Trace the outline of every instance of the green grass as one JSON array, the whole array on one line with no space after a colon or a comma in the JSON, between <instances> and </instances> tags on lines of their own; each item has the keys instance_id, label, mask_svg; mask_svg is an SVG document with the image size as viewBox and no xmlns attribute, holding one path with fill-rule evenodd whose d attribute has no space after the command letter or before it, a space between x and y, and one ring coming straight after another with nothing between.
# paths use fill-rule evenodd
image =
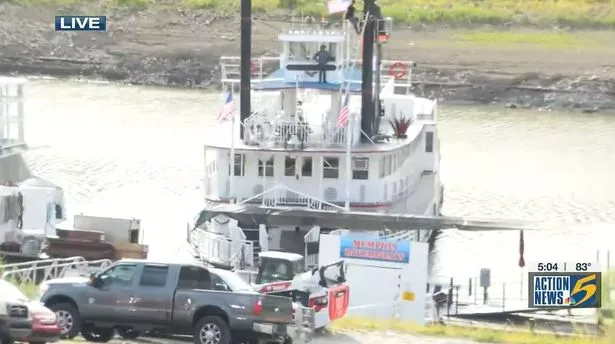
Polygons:
<instances>
[{"instance_id":1,"label":"green grass","mask_svg":"<svg viewBox=\"0 0 615 344\"><path fill-rule=\"evenodd\" d=\"M615 0L379 0L384 15L392 17L395 21L409 24L422 23L447 23L455 25L516 23L520 24L543 25L562 24L578 27L615 26ZM183 7L205 9L215 9L223 11L236 11L239 6L239 0L96 0L8 0L11 2L26 5L62 5L80 3L104 3L105 8L119 6L123 7L144 8L150 6L168 6L172 8ZM272 14L276 10L283 10L297 14L321 15L326 13L326 0L252 0L254 9Z\"/></svg>"},{"instance_id":2,"label":"green grass","mask_svg":"<svg viewBox=\"0 0 615 344\"><path fill-rule=\"evenodd\" d=\"M590 42L579 35L565 32L523 32L501 31L474 31L472 32L458 32L453 35L453 39L459 42L494 46L529 45L537 45L550 48L557 48L576 47Z\"/></svg>"},{"instance_id":3,"label":"green grass","mask_svg":"<svg viewBox=\"0 0 615 344\"><path fill-rule=\"evenodd\" d=\"M607 329L605 336L599 338L595 337L572 337L551 335L534 333L527 331L511 331L494 329L479 327L448 325L438 325L418 326L408 323L397 321L385 321L360 318L347 317L333 323L331 327L332 331L392 331L417 335L462 338L481 342L515 344L611 344L615 343L615 328L611 327Z\"/></svg>"}]
</instances>

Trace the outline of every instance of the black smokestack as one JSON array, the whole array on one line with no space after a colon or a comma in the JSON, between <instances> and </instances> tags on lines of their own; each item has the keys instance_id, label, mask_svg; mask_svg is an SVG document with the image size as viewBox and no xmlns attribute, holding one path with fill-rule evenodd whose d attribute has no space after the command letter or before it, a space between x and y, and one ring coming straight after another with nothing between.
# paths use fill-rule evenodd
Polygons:
<instances>
[{"instance_id":1,"label":"black smokestack","mask_svg":"<svg viewBox=\"0 0 615 344\"><path fill-rule=\"evenodd\" d=\"M361 129L368 137L361 135L361 141L369 141L373 135L373 124L375 116L374 111L374 105L372 85L373 81L373 64L374 42L375 31L374 28L374 20L372 20L370 15L366 21L363 37L362 58L362 97L361 120ZM375 0L364 0L363 17L372 9Z\"/></svg>"},{"instance_id":2,"label":"black smokestack","mask_svg":"<svg viewBox=\"0 0 615 344\"><path fill-rule=\"evenodd\" d=\"M251 87L251 4L251 0L241 0L241 46L240 55L241 59L240 66L240 120L242 124L250 115L251 111L250 85ZM242 139L243 137L243 126L240 126L240 133Z\"/></svg>"}]
</instances>

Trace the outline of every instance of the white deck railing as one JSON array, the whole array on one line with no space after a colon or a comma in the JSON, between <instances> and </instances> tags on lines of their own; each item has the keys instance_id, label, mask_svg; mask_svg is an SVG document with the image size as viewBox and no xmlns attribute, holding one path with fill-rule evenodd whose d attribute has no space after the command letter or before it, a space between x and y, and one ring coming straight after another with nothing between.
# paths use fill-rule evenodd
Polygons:
<instances>
[{"instance_id":1,"label":"white deck railing","mask_svg":"<svg viewBox=\"0 0 615 344\"><path fill-rule=\"evenodd\" d=\"M235 268L244 268L253 266L253 259L254 251L252 242L248 240L244 240L236 238L232 239L225 235L213 233L201 228L192 229L190 242L194 252L198 259L213 264L218 264Z\"/></svg>"},{"instance_id":2,"label":"white deck railing","mask_svg":"<svg viewBox=\"0 0 615 344\"><path fill-rule=\"evenodd\" d=\"M323 210L344 211L345 208L319 199L314 197L289 188L283 185L277 185L273 187L249 198L241 201L239 204L248 204L260 201L261 205L266 207L291 206L301 206L317 210Z\"/></svg>"},{"instance_id":3,"label":"white deck railing","mask_svg":"<svg viewBox=\"0 0 615 344\"><path fill-rule=\"evenodd\" d=\"M317 146L329 147L338 145L345 146L346 140L346 130L338 128L335 124L325 123L321 125L312 125L308 122L303 122L296 120L282 118L278 118L273 114L261 111L252 115L244 121L244 143L248 145L259 145L273 147L290 147L294 145L301 147L319 147Z\"/></svg>"},{"instance_id":4,"label":"white deck railing","mask_svg":"<svg viewBox=\"0 0 615 344\"><path fill-rule=\"evenodd\" d=\"M386 83L390 80L394 80L395 86L402 87L410 87L412 79L412 71L415 65L415 62L404 60L382 60L381 64L380 77L381 83ZM253 82L258 82L263 80L269 73L269 65L271 71L282 68L279 56L263 56L251 58L251 76ZM224 87L235 85L240 83L240 64L241 58L238 56L221 56L221 80ZM361 68L362 64L361 60L351 60L346 64L349 66L355 65L357 68Z\"/></svg>"}]
</instances>

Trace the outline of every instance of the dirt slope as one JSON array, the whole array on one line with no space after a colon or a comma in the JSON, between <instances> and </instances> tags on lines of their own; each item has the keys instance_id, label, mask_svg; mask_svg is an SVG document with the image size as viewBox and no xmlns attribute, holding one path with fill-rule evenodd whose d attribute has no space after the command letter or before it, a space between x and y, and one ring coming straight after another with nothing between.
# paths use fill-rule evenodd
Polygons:
<instances>
[{"instance_id":1,"label":"dirt slope","mask_svg":"<svg viewBox=\"0 0 615 344\"><path fill-rule=\"evenodd\" d=\"M0 11L0 74L12 72L59 75L87 75L142 84L205 87L215 85L219 73L218 62L221 55L237 55L239 51L239 19L224 17L216 12L150 9L142 11L51 8L47 7L27 8L1 3ZM418 63L414 76L419 94L437 97L447 101L507 102L509 106L560 107L575 107L590 111L615 108L615 61L612 57L615 50L607 44L599 48L578 46L553 49L532 45L517 45L484 44L480 42L465 42L459 39L459 31L432 28L428 30L397 29L385 50L389 58L411 59ZM108 29L106 33L83 32L77 33L55 32L53 27L54 15L59 14L89 13L104 13L108 15ZM256 16L253 37L253 56L274 52L278 47L275 36L283 25L281 20ZM615 33L601 32L606 41L615 41Z\"/></svg>"}]
</instances>

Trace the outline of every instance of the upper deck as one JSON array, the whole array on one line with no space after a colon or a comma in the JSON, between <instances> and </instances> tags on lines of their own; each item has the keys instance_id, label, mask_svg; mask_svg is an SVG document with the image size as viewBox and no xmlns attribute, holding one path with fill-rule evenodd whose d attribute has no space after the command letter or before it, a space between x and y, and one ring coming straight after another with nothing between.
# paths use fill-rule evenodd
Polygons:
<instances>
[{"instance_id":1,"label":"upper deck","mask_svg":"<svg viewBox=\"0 0 615 344\"><path fill-rule=\"evenodd\" d=\"M223 148L234 143L236 149L257 150L344 150L348 143L356 150L368 151L394 149L387 137L408 135L404 132L397 133L392 123L398 121L413 123L420 121L435 121L435 101L414 96L410 91L412 61L381 61L379 69L375 62L373 92L380 92L376 107L377 114L372 114L375 132L384 138L374 142L373 137L367 137L372 146L363 143L364 130L372 133L372 129L363 129L362 116L363 71L360 56L361 37L345 22L340 30L306 25L286 30L278 36L283 52L277 57L261 57L251 59L251 89L252 93L251 116L242 120L233 131L234 141L224 135L208 137L208 146ZM222 57L222 87L232 91L240 82L240 57ZM347 98L350 115L349 123L339 127L337 120ZM239 138L239 126L243 127L243 137ZM228 128L217 132L229 132Z\"/></svg>"}]
</instances>

